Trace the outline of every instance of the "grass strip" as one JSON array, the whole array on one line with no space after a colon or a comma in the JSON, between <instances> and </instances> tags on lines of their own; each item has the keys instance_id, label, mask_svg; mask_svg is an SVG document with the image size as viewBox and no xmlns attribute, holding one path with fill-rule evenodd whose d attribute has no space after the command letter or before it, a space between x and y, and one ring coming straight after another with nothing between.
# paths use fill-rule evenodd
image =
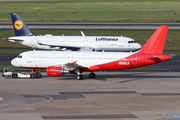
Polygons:
<instances>
[{"instance_id":1,"label":"grass strip","mask_svg":"<svg viewBox=\"0 0 180 120\"><path fill-rule=\"evenodd\" d=\"M24 50L12 49L1 49L0 52L0 54L19 54L26 51L28 50Z\"/></svg>"},{"instance_id":2,"label":"grass strip","mask_svg":"<svg viewBox=\"0 0 180 120\"><path fill-rule=\"evenodd\" d=\"M11 65L0 65L0 71L4 70L2 69L5 68L12 68L16 71L31 71L31 69L27 69L15 67Z\"/></svg>"},{"instance_id":3,"label":"grass strip","mask_svg":"<svg viewBox=\"0 0 180 120\"><path fill-rule=\"evenodd\" d=\"M180 4L179 0L123 0L47 0L45 1L12 1L10 2L6 1L0 2L0 21L11 21L10 17L10 13L16 12L21 16L24 21L29 21L42 22L46 21L49 22L179 22L179 16L180 10L179 8Z\"/></svg>"},{"instance_id":4,"label":"grass strip","mask_svg":"<svg viewBox=\"0 0 180 120\"><path fill-rule=\"evenodd\" d=\"M16 71L26 71L31 72L31 69L28 69L15 67L11 65L0 65L0 71L3 71L4 68L13 68L15 72ZM37 69L37 71L45 71L45 69Z\"/></svg>"}]
</instances>

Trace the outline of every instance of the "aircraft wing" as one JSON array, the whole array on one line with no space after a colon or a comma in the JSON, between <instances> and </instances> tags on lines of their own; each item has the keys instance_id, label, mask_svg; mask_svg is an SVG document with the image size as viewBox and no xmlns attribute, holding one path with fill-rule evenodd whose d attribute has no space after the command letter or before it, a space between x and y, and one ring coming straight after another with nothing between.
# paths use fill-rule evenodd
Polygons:
<instances>
[{"instance_id":1,"label":"aircraft wing","mask_svg":"<svg viewBox=\"0 0 180 120\"><path fill-rule=\"evenodd\" d=\"M38 42L39 45L44 45L52 47L59 47L63 49L64 48L66 48L66 50L79 51L83 52L85 51L88 52L86 51L91 51L92 53L93 49L94 48L88 47L76 46L70 45L72 46L64 45L57 45L47 44L43 44Z\"/></svg>"},{"instance_id":2,"label":"aircraft wing","mask_svg":"<svg viewBox=\"0 0 180 120\"><path fill-rule=\"evenodd\" d=\"M84 52L85 50L85 52L89 51L87 52L92 51L94 50L90 47L74 46L72 45L59 45L49 44L45 44L39 41L36 37L36 36L33 35L33 40L34 40L38 43L36 44L50 46L51 48L56 47L60 47L61 49L65 48L65 50L79 51ZM85 36L83 32L81 30L82 34L83 35Z\"/></svg>"},{"instance_id":3,"label":"aircraft wing","mask_svg":"<svg viewBox=\"0 0 180 120\"><path fill-rule=\"evenodd\" d=\"M52 47L58 47L62 48L75 49L80 49L82 47L78 46L74 46L62 45L54 45L48 44L44 44L38 43L41 45L46 45Z\"/></svg>"},{"instance_id":4,"label":"aircraft wing","mask_svg":"<svg viewBox=\"0 0 180 120\"><path fill-rule=\"evenodd\" d=\"M84 68L88 67L83 65L77 64L77 61L73 61L75 62L61 63L57 63L51 66L62 67L67 70L73 70L77 68Z\"/></svg>"},{"instance_id":5,"label":"aircraft wing","mask_svg":"<svg viewBox=\"0 0 180 120\"><path fill-rule=\"evenodd\" d=\"M74 46L60 45L46 44L43 43L39 41L36 37L37 36L33 36L33 38L39 45L43 45L53 47L51 48L55 47L66 48L67 50L71 49L69 50L78 50L82 48L79 46Z\"/></svg>"}]
</instances>

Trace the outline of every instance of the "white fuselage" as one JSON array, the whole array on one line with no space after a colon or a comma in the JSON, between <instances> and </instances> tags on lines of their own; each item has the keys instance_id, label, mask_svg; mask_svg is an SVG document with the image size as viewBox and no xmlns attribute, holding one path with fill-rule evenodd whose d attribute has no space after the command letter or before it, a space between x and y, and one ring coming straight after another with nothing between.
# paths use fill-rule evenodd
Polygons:
<instances>
[{"instance_id":1,"label":"white fuselage","mask_svg":"<svg viewBox=\"0 0 180 120\"><path fill-rule=\"evenodd\" d=\"M30 51L22 53L18 56L19 57L14 58L11 62L12 65L17 67L32 68L41 68L45 69L50 66L56 66L63 67L65 64L70 63L77 61L76 64L86 67L87 67L104 64L119 60L123 60L126 61L126 59L125 58L135 53L130 52L120 52L122 53L116 52L89 52L63 51Z\"/></svg>"},{"instance_id":2,"label":"white fuselage","mask_svg":"<svg viewBox=\"0 0 180 120\"><path fill-rule=\"evenodd\" d=\"M126 37L119 37L95 36L58 36L47 35L43 36L19 36L7 38L9 39L9 41L13 42L27 46L31 47L34 49L38 49L57 50L64 50L64 47L60 47L63 46L76 47L80 47L91 48L96 51L122 51L120 52L127 51L135 51L140 49L141 47L141 45L134 40L130 38ZM38 44L41 43L43 44Z\"/></svg>"}]
</instances>

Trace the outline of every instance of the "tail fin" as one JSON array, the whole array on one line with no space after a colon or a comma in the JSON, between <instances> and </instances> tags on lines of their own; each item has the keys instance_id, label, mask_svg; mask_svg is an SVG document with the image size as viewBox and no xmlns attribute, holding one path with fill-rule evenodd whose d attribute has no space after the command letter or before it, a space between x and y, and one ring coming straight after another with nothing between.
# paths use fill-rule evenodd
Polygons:
<instances>
[{"instance_id":1,"label":"tail fin","mask_svg":"<svg viewBox=\"0 0 180 120\"><path fill-rule=\"evenodd\" d=\"M10 13L11 15L11 17L13 25L14 31L16 36L31 36L36 35L30 31L30 30L19 16L17 13Z\"/></svg>"},{"instance_id":2,"label":"tail fin","mask_svg":"<svg viewBox=\"0 0 180 120\"><path fill-rule=\"evenodd\" d=\"M167 34L168 28L170 26L166 25L161 25L154 33L142 48L139 52L140 53L151 53L162 54L163 52L165 42Z\"/></svg>"}]
</instances>

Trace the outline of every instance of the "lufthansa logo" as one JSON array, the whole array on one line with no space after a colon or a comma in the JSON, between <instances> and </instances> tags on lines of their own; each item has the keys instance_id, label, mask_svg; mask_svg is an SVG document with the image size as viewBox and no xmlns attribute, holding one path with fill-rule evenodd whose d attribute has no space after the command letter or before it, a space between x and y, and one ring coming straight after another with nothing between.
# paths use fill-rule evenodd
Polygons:
<instances>
[{"instance_id":1,"label":"lufthansa logo","mask_svg":"<svg viewBox=\"0 0 180 120\"><path fill-rule=\"evenodd\" d=\"M16 20L14 23L14 25L15 29L20 30L23 28L23 22L20 20Z\"/></svg>"}]
</instances>

